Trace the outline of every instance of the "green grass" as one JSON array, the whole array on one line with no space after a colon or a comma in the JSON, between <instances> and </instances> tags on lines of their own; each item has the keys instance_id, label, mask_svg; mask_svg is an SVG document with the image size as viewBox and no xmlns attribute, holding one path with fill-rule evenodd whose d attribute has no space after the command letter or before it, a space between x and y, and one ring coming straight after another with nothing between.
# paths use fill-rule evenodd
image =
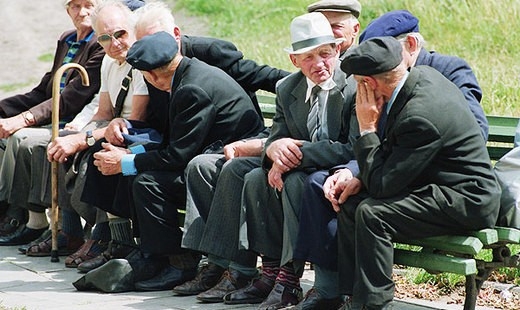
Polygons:
<instances>
[{"instance_id":1,"label":"green grass","mask_svg":"<svg viewBox=\"0 0 520 310\"><path fill-rule=\"evenodd\" d=\"M397 9L407 9L419 18L421 31L428 43L427 47L442 53L454 55L464 58L473 68L484 93L482 104L486 113L490 115L520 116L520 82L520 49L518 45L520 34L514 29L520 29L520 2L513 0L490 1L486 0L421 0L364 0L360 20L362 29L374 18L390 10ZM209 35L232 41L244 52L245 56L261 63L292 71L295 71L283 49L290 45L289 25L292 18L306 12L306 6L314 1L292 0L177 0L177 5L196 15L204 16L209 23L208 27Z\"/></svg>"},{"instance_id":2,"label":"green grass","mask_svg":"<svg viewBox=\"0 0 520 310\"><path fill-rule=\"evenodd\" d=\"M38 57L38 60L42 62L53 62L54 56L52 53L45 53L47 54L43 54Z\"/></svg>"}]
</instances>

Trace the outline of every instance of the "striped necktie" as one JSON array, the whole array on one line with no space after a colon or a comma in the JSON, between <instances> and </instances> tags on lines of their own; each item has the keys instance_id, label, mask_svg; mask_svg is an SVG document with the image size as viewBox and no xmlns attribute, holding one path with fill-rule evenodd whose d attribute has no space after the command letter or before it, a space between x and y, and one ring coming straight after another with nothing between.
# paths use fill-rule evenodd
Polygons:
<instances>
[{"instance_id":1,"label":"striped necktie","mask_svg":"<svg viewBox=\"0 0 520 310\"><path fill-rule=\"evenodd\" d=\"M311 142L315 142L319 140L321 135L321 123L320 119L322 107L324 103L324 97L323 99L324 92L322 92L320 86L317 85L312 88L311 95L309 99L310 104L310 108L307 121L307 126Z\"/></svg>"}]
</instances>

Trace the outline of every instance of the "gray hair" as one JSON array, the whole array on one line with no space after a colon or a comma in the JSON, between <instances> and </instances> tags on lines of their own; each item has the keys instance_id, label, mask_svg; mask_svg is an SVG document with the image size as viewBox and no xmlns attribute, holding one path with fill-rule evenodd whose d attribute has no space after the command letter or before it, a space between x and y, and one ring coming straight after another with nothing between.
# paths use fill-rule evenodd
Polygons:
<instances>
[{"instance_id":1,"label":"gray hair","mask_svg":"<svg viewBox=\"0 0 520 310\"><path fill-rule=\"evenodd\" d=\"M402 34L396 37L397 40L401 42L406 40L407 37L410 36L414 37L417 41L417 44L419 48L421 48L425 46L426 42L423 36L418 32L412 32L408 33Z\"/></svg>"},{"instance_id":2,"label":"gray hair","mask_svg":"<svg viewBox=\"0 0 520 310\"><path fill-rule=\"evenodd\" d=\"M165 31L171 33L176 26L174 18L169 7L163 2L158 1L156 2L151 2L136 10L137 20L135 25L136 29L145 29L154 26L160 28L160 30Z\"/></svg>"},{"instance_id":3,"label":"gray hair","mask_svg":"<svg viewBox=\"0 0 520 310\"><path fill-rule=\"evenodd\" d=\"M126 4L119 0L106 0L97 5L91 17L93 27L96 33L98 33L98 29L96 29L99 16L99 14L104 8L109 7L114 7L119 9L123 13L125 17L126 25L132 33L135 26L136 19L134 13L130 10Z\"/></svg>"}]
</instances>

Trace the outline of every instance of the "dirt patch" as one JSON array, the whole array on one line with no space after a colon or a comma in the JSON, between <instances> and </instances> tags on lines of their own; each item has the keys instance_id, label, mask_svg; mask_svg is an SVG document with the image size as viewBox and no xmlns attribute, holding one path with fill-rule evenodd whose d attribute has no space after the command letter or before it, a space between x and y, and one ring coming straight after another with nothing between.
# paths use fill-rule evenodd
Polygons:
<instances>
[{"instance_id":1,"label":"dirt patch","mask_svg":"<svg viewBox=\"0 0 520 310\"><path fill-rule=\"evenodd\" d=\"M0 92L0 98L28 91L37 84L45 72L50 70L57 40L63 31L74 27L63 5L64 1L60 0L44 1L22 0L4 2L0 11L0 28L3 32L0 36ZM183 10L174 11L176 21L183 33L195 35L206 35L206 23L201 19L190 16ZM174 9L175 0L166 1Z\"/></svg>"}]
</instances>

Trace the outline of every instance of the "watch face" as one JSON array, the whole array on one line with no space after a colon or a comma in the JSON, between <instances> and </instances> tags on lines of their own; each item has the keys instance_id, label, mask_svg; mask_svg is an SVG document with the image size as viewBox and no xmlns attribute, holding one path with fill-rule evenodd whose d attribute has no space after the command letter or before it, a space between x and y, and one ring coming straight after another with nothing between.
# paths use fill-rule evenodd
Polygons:
<instances>
[{"instance_id":1,"label":"watch face","mask_svg":"<svg viewBox=\"0 0 520 310\"><path fill-rule=\"evenodd\" d=\"M95 138L91 136L87 138L87 145L89 146L93 146L95 143Z\"/></svg>"}]
</instances>

